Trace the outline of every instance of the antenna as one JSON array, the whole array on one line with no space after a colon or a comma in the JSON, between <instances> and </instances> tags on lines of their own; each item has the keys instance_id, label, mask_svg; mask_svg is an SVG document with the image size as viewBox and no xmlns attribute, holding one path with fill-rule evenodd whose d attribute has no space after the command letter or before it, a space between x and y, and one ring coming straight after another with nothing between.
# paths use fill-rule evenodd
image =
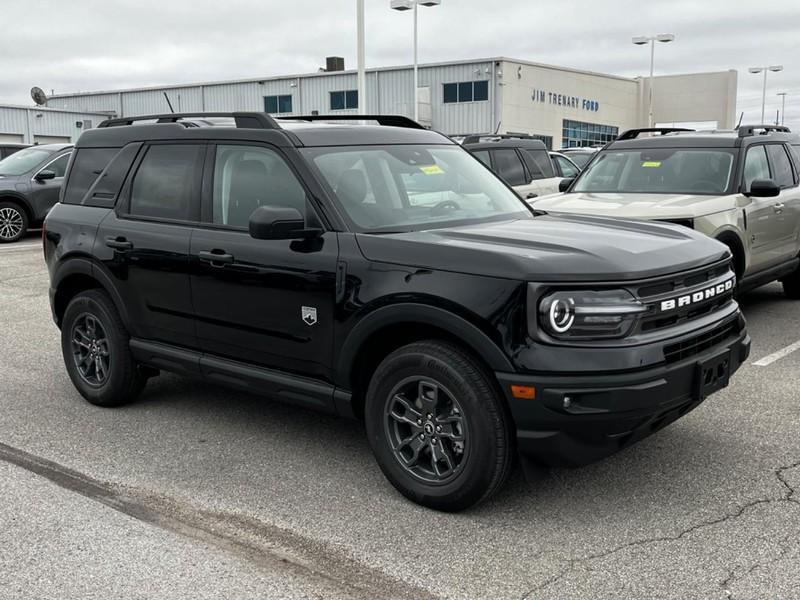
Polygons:
<instances>
[{"instance_id":1,"label":"antenna","mask_svg":"<svg viewBox=\"0 0 800 600\"><path fill-rule=\"evenodd\" d=\"M736 127L738 130L741 125L743 119L744 111L742 111L740 115L740 117Z\"/></svg>"},{"instance_id":2,"label":"antenna","mask_svg":"<svg viewBox=\"0 0 800 600\"><path fill-rule=\"evenodd\" d=\"M31 97L36 104L40 106L46 106L48 98L44 91L40 87L34 86L30 90Z\"/></svg>"},{"instance_id":3,"label":"antenna","mask_svg":"<svg viewBox=\"0 0 800 600\"><path fill-rule=\"evenodd\" d=\"M174 109L168 95L166 91L164 91L163 94L165 98L171 113L175 113Z\"/></svg>"}]
</instances>

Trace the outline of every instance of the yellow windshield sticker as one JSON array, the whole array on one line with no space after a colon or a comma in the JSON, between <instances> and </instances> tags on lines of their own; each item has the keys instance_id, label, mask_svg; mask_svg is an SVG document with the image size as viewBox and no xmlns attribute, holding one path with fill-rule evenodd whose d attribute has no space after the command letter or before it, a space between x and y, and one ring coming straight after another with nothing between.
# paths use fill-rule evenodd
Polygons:
<instances>
[{"instance_id":1,"label":"yellow windshield sticker","mask_svg":"<svg viewBox=\"0 0 800 600\"><path fill-rule=\"evenodd\" d=\"M420 169L422 172L428 175L433 175L442 174L445 172L437 165L430 165L428 166L421 166Z\"/></svg>"},{"instance_id":2,"label":"yellow windshield sticker","mask_svg":"<svg viewBox=\"0 0 800 600\"><path fill-rule=\"evenodd\" d=\"M660 161L647 161L642 163L642 167L647 168L658 168L662 165Z\"/></svg>"}]
</instances>

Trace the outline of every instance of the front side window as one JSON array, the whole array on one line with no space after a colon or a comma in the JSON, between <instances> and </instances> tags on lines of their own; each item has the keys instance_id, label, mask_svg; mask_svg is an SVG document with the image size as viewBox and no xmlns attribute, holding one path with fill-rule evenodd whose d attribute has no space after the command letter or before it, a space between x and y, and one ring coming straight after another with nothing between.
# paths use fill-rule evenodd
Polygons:
<instances>
[{"instance_id":1,"label":"front side window","mask_svg":"<svg viewBox=\"0 0 800 600\"><path fill-rule=\"evenodd\" d=\"M129 213L135 216L176 220L195 220L199 207L199 185L205 146L200 144L166 144L151 146L147 151L135 175L132 183Z\"/></svg>"},{"instance_id":2,"label":"front side window","mask_svg":"<svg viewBox=\"0 0 800 600\"><path fill-rule=\"evenodd\" d=\"M358 90L347 90L345 91L338 91L330 92L330 109L333 110L358 109Z\"/></svg>"},{"instance_id":3,"label":"front side window","mask_svg":"<svg viewBox=\"0 0 800 600\"><path fill-rule=\"evenodd\" d=\"M767 146L767 150L772 168L773 179L778 186L782 189L793 187L795 185L793 172L790 160L782 144L772 144Z\"/></svg>"},{"instance_id":4,"label":"front side window","mask_svg":"<svg viewBox=\"0 0 800 600\"><path fill-rule=\"evenodd\" d=\"M567 159L556 154L553 158L558 165L560 170L563 177L568 178L575 178L579 174L579 170Z\"/></svg>"},{"instance_id":5,"label":"front side window","mask_svg":"<svg viewBox=\"0 0 800 600\"><path fill-rule=\"evenodd\" d=\"M522 162L515 149L498 149L492 151L495 167L498 173L511 186L524 185L528 183L524 167Z\"/></svg>"},{"instance_id":6,"label":"front side window","mask_svg":"<svg viewBox=\"0 0 800 600\"><path fill-rule=\"evenodd\" d=\"M212 220L214 224L243 228L247 228L251 214L261 206L271 206L293 208L305 216L306 210L306 195L304 189L286 163L276 151L263 147L251 146L221 145L217 147L214 170L212 212Z\"/></svg>"},{"instance_id":7,"label":"front side window","mask_svg":"<svg viewBox=\"0 0 800 600\"><path fill-rule=\"evenodd\" d=\"M613 193L635 193L713 195L724 194L729 188L735 156L732 151L712 149L697 149L653 148L645 150L636 149L602 151L581 174L571 191L576 192Z\"/></svg>"},{"instance_id":8,"label":"front side window","mask_svg":"<svg viewBox=\"0 0 800 600\"><path fill-rule=\"evenodd\" d=\"M55 160L44 167L43 170L51 171L55 173L56 178L60 178L64 177L70 156L70 152L61 156Z\"/></svg>"},{"instance_id":9,"label":"front side window","mask_svg":"<svg viewBox=\"0 0 800 600\"><path fill-rule=\"evenodd\" d=\"M356 230L377 233L430 229L449 225L533 217L527 206L492 173L480 164L462 147L447 145L402 145L394 146L308 148L300 150L332 189L339 203Z\"/></svg>"},{"instance_id":10,"label":"front side window","mask_svg":"<svg viewBox=\"0 0 800 600\"><path fill-rule=\"evenodd\" d=\"M744 191L749 192L753 181L770 179L770 173L766 150L766 146L760 145L749 148L747 151L744 169Z\"/></svg>"},{"instance_id":11,"label":"front side window","mask_svg":"<svg viewBox=\"0 0 800 600\"><path fill-rule=\"evenodd\" d=\"M48 158L54 154L53 150L42 148L38 148L34 146L17 152L0 161L0 176L19 176L31 171Z\"/></svg>"}]
</instances>

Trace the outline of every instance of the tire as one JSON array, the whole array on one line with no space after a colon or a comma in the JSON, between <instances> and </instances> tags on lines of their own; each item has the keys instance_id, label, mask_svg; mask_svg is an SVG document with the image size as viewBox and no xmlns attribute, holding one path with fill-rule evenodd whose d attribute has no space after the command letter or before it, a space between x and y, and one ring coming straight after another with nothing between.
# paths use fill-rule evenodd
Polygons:
<instances>
[{"instance_id":1,"label":"tire","mask_svg":"<svg viewBox=\"0 0 800 600\"><path fill-rule=\"evenodd\" d=\"M799 268L781 280L785 294L789 299L800 300L800 268Z\"/></svg>"},{"instance_id":2,"label":"tire","mask_svg":"<svg viewBox=\"0 0 800 600\"><path fill-rule=\"evenodd\" d=\"M367 393L365 408L365 423L370 446L383 473L399 492L414 502L434 509L451 512L463 510L488 498L502 486L511 468L514 442L511 419L496 387L482 367L471 355L448 343L436 341L423 341L402 347L384 359L373 374ZM431 403L434 396L439 399L435 409Z\"/></svg>"},{"instance_id":3,"label":"tire","mask_svg":"<svg viewBox=\"0 0 800 600\"><path fill-rule=\"evenodd\" d=\"M0 204L0 243L10 243L15 242L23 238L26 234L28 229L29 223L27 215L24 209L16 203L3 200Z\"/></svg>"},{"instance_id":4,"label":"tire","mask_svg":"<svg viewBox=\"0 0 800 600\"><path fill-rule=\"evenodd\" d=\"M62 323L61 336L62 353L68 375L79 392L91 404L104 407L115 407L131 402L140 394L147 380L146 374L135 362L129 348L129 335L113 303L105 292L98 290L89 290L74 297L67 306Z\"/></svg>"}]
</instances>

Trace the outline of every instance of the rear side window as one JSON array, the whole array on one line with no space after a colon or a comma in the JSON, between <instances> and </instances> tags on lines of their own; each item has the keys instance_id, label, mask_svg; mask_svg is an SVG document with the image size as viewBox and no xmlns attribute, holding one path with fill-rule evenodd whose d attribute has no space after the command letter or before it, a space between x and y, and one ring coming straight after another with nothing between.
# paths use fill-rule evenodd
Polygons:
<instances>
[{"instance_id":1,"label":"rear side window","mask_svg":"<svg viewBox=\"0 0 800 600\"><path fill-rule=\"evenodd\" d=\"M134 177L131 189L129 214L136 216L174 220L197 220L199 212L199 185L203 162L205 146L200 144L152 145L147 151Z\"/></svg>"},{"instance_id":2,"label":"rear side window","mask_svg":"<svg viewBox=\"0 0 800 600\"><path fill-rule=\"evenodd\" d=\"M533 165L529 165L533 180L551 178L555 176L553 166L549 155L546 150L537 150L528 149L524 150L530 158Z\"/></svg>"},{"instance_id":3,"label":"rear side window","mask_svg":"<svg viewBox=\"0 0 800 600\"><path fill-rule=\"evenodd\" d=\"M509 185L524 185L528 183L522 161L514 149L499 149L492 151L497 172Z\"/></svg>"},{"instance_id":4,"label":"rear side window","mask_svg":"<svg viewBox=\"0 0 800 600\"><path fill-rule=\"evenodd\" d=\"M793 171L790 160L783 145L781 144L773 144L767 146L767 150L772 168L773 175L773 179L778 186L783 189L795 186Z\"/></svg>"},{"instance_id":5,"label":"rear side window","mask_svg":"<svg viewBox=\"0 0 800 600\"><path fill-rule=\"evenodd\" d=\"M765 146L761 145L748 149L745 160L744 175L744 189L749 192L753 181L761 179L770 179L770 173Z\"/></svg>"},{"instance_id":6,"label":"rear side window","mask_svg":"<svg viewBox=\"0 0 800 600\"><path fill-rule=\"evenodd\" d=\"M66 204L82 204L87 192L120 149L118 148L87 148L78 149L75 153L71 169L70 169L66 188L62 202Z\"/></svg>"}]
</instances>

